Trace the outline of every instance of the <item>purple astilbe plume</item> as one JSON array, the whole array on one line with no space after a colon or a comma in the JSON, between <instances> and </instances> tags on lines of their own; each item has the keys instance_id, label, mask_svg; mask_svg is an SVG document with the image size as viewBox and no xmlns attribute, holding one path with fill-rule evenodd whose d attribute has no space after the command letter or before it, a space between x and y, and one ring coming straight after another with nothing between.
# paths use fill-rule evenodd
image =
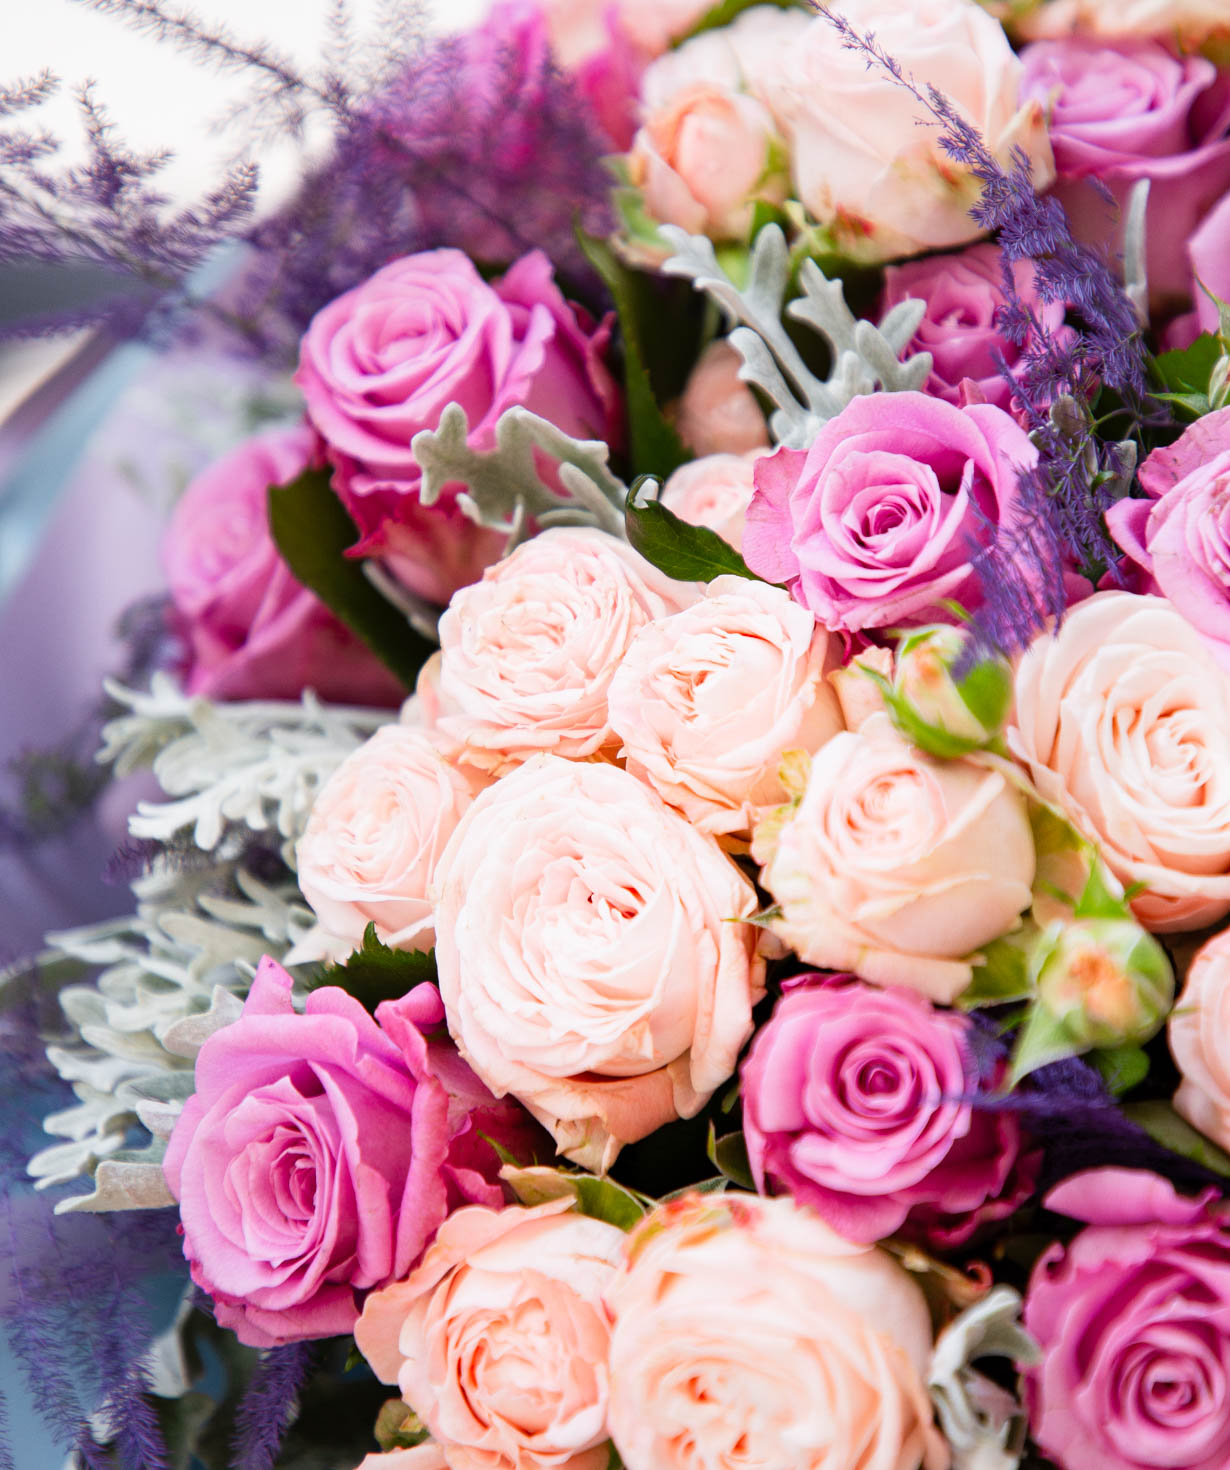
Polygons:
<instances>
[{"instance_id":1,"label":"purple astilbe plume","mask_svg":"<svg viewBox=\"0 0 1230 1470\"><path fill-rule=\"evenodd\" d=\"M859 52L917 99L938 131L939 146L981 184L981 197L969 213L980 227L996 234L1002 253L1004 306L997 315L997 326L1022 352L1011 374L1000 364L1040 452L1038 465L1020 474L1021 515L971 558L986 599L973 626L984 641L1006 652L1016 652L1065 609L1065 573L1076 566L1096 574L1119 555L1106 530L1104 513L1121 492L1126 465L1120 446L1100 443L1089 407L1102 387L1116 393L1130 422L1144 419L1146 351L1140 324L1107 259L1074 240L1059 201L1035 193L1028 157L1018 148L1006 170L992 154L981 134L936 87L919 85L869 34L864 35L820 0L808 2L836 28L846 47ZM1013 267L1019 261L1032 262L1039 301L1062 304L1077 318L1075 331L1049 334L1017 291Z\"/></svg>"},{"instance_id":2,"label":"purple astilbe plume","mask_svg":"<svg viewBox=\"0 0 1230 1470\"><path fill-rule=\"evenodd\" d=\"M51 325L78 325L91 314L117 334L155 336L208 318L231 330L230 343L285 366L315 311L396 256L451 245L486 263L501 264L537 246L564 272L582 272L573 222L599 232L608 224L604 144L581 97L553 62L542 18L530 10L502 8L474 34L429 41L415 32L413 14L383 34L384 49L374 62L357 61L347 35L345 0L335 0L330 42L320 65L306 72L266 44L248 44L158 0L79 0L222 69L243 74L253 84L243 120L263 134L300 139L309 125L323 121L333 138L328 155L307 178L297 198L270 219L251 222L257 175L252 165L237 166L201 206L171 214L148 183L164 158L138 158L116 145L90 98L87 128L97 158L89 170L46 174L57 141L25 129L0 135L0 258L101 264L135 289ZM248 246L240 275L205 303L193 297L192 280L218 244L230 241ZM40 78L9 90L17 106L33 107L49 83ZM124 226L111 216L124 204Z\"/></svg>"},{"instance_id":3,"label":"purple astilbe plume","mask_svg":"<svg viewBox=\"0 0 1230 1470\"><path fill-rule=\"evenodd\" d=\"M237 1411L231 1464L234 1470L273 1470L286 1433L296 1415L299 1396L314 1368L315 1350L312 1343L300 1342L269 1350L262 1356Z\"/></svg>"}]
</instances>

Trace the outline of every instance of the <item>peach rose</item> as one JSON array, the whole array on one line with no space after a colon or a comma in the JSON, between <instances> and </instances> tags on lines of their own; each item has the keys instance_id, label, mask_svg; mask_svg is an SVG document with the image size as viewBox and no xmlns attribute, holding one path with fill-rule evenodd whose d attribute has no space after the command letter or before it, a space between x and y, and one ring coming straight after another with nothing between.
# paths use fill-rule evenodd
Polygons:
<instances>
[{"instance_id":1,"label":"peach rose","mask_svg":"<svg viewBox=\"0 0 1230 1470\"><path fill-rule=\"evenodd\" d=\"M1184 50L1195 49L1216 38L1230 37L1230 13L1224 0L1050 0L1032 13L1022 17L1019 26L1022 35L1030 39L1054 38L1076 33L1109 39L1156 39L1175 42Z\"/></svg>"},{"instance_id":2,"label":"peach rose","mask_svg":"<svg viewBox=\"0 0 1230 1470\"><path fill-rule=\"evenodd\" d=\"M763 57L750 87L772 112L791 149L795 195L819 222L831 228L837 245L858 258L876 261L956 246L982 233L967 213L982 189L974 173L942 152L934 127L919 126L923 106L906 90L860 54L846 49L834 25L817 16L789 50ZM973 0L837 0L833 8L862 33L873 31L879 44L921 87L936 86L980 133L997 159L1007 165L1018 147L1028 155L1038 188L1053 179L1053 165L1041 103L1017 107L1021 68L1000 23Z\"/></svg>"},{"instance_id":3,"label":"peach rose","mask_svg":"<svg viewBox=\"0 0 1230 1470\"><path fill-rule=\"evenodd\" d=\"M709 343L691 372L678 405L676 426L683 441L698 456L742 456L770 446L765 418L752 391L739 377L743 358L725 339Z\"/></svg>"},{"instance_id":4,"label":"peach rose","mask_svg":"<svg viewBox=\"0 0 1230 1470\"><path fill-rule=\"evenodd\" d=\"M1006 736L1013 753L1025 763L1042 798L1061 807L1080 832L1099 847L1107 863L1125 886L1145 884L1132 906L1142 925L1160 933L1209 925L1230 910L1230 677L1218 667L1201 636L1164 598L1114 591L1097 594L1069 611L1056 634L1039 637L1020 662L1015 679L1016 709Z\"/></svg>"},{"instance_id":5,"label":"peach rose","mask_svg":"<svg viewBox=\"0 0 1230 1470\"><path fill-rule=\"evenodd\" d=\"M839 706L825 675L840 660L837 642L783 589L739 576L721 576L709 584L704 598L674 616L649 624L636 635L610 687L610 716L630 772L650 785L702 833L748 835L759 813L787 799L777 774L785 750L815 751L843 727Z\"/></svg>"},{"instance_id":6,"label":"peach rose","mask_svg":"<svg viewBox=\"0 0 1230 1470\"><path fill-rule=\"evenodd\" d=\"M442 756L427 733L406 724L390 724L381 728L341 764L319 793L296 851L300 887L329 941L340 940L345 953L359 946L368 923L375 923L379 939L390 947L427 950L434 944L429 887L437 860L462 815L485 780L459 771Z\"/></svg>"},{"instance_id":7,"label":"peach rose","mask_svg":"<svg viewBox=\"0 0 1230 1470\"><path fill-rule=\"evenodd\" d=\"M586 528L557 528L536 536L486 572L481 581L456 593L439 624L441 650L422 671L418 689L425 716L461 762L499 774L542 750L580 759L614 743L606 706L609 683L632 638L646 622L672 613L695 598L695 588L668 579L624 543L604 532Z\"/></svg>"},{"instance_id":8,"label":"peach rose","mask_svg":"<svg viewBox=\"0 0 1230 1470\"><path fill-rule=\"evenodd\" d=\"M647 53L655 56L666 51L672 42L685 35L711 9L710 0L615 0L620 23L628 35Z\"/></svg>"},{"instance_id":9,"label":"peach rose","mask_svg":"<svg viewBox=\"0 0 1230 1470\"><path fill-rule=\"evenodd\" d=\"M660 109L650 111L625 161L631 185L641 190L647 210L656 220L717 239L741 239L748 234L756 198L784 198L784 177L773 183L769 176L775 130L773 120L761 104L749 96L708 83L699 83L678 93Z\"/></svg>"},{"instance_id":10,"label":"peach rose","mask_svg":"<svg viewBox=\"0 0 1230 1470\"><path fill-rule=\"evenodd\" d=\"M1230 1149L1230 930L1220 933L1201 947L1190 966L1186 981L1169 1020L1168 1033L1170 1048L1183 1079L1173 1099L1176 1112L1224 1149Z\"/></svg>"},{"instance_id":11,"label":"peach rose","mask_svg":"<svg viewBox=\"0 0 1230 1470\"><path fill-rule=\"evenodd\" d=\"M438 1445L432 1442L426 1442L412 1448L396 1450L380 1453L375 1452L368 1454L357 1470L450 1470L449 1463Z\"/></svg>"},{"instance_id":12,"label":"peach rose","mask_svg":"<svg viewBox=\"0 0 1230 1470\"><path fill-rule=\"evenodd\" d=\"M610 1428L627 1470L741 1470L752 1466L783 1470L940 1470L948 1461L924 1388L932 1347L929 1313L919 1288L884 1251L843 1240L814 1214L786 1199L695 1195L654 1210L628 1238L627 1263L607 1289L606 1302L613 1321L610 1350Z\"/></svg>"},{"instance_id":13,"label":"peach rose","mask_svg":"<svg viewBox=\"0 0 1230 1470\"><path fill-rule=\"evenodd\" d=\"M565 1199L532 1208L463 1208L448 1218L410 1278L369 1295L355 1330L356 1343L382 1381L395 1384L431 1433L453 1470L607 1470L608 1329L601 1298L622 1255L625 1236L616 1226L571 1212Z\"/></svg>"},{"instance_id":14,"label":"peach rose","mask_svg":"<svg viewBox=\"0 0 1230 1470\"><path fill-rule=\"evenodd\" d=\"M465 1058L496 1095L515 1095L553 1133L561 1153L588 1168L606 1170L624 1143L637 1141L674 1118L693 1116L730 1073L752 1028L751 1009L763 992L763 961L757 957L757 930L739 921L757 910L756 891L712 839L697 832L632 775L607 763L569 761L544 754L482 792L458 827L436 871L438 977L451 1032Z\"/></svg>"},{"instance_id":15,"label":"peach rose","mask_svg":"<svg viewBox=\"0 0 1230 1470\"><path fill-rule=\"evenodd\" d=\"M747 510L755 490L754 471L759 452L744 454L712 454L683 465L673 472L662 487L659 501L677 516L691 524L712 529L738 551L741 546Z\"/></svg>"},{"instance_id":16,"label":"peach rose","mask_svg":"<svg viewBox=\"0 0 1230 1470\"><path fill-rule=\"evenodd\" d=\"M937 761L902 740L885 715L873 715L858 731L838 734L816 754L801 805L780 831L761 878L782 909L774 929L808 965L853 973L870 982L909 987L943 1003L951 1003L971 980L970 954L1012 929L1030 901L1036 854L1024 798L998 767L979 756ZM752 853L763 862L760 843Z\"/></svg>"}]
</instances>

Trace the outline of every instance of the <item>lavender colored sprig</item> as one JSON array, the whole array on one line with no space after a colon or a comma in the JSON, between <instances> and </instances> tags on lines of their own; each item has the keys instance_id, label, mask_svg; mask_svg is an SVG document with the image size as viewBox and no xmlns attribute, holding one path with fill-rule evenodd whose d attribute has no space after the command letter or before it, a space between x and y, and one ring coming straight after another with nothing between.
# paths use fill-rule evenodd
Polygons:
<instances>
[{"instance_id":1,"label":"lavender colored sprig","mask_svg":"<svg viewBox=\"0 0 1230 1470\"><path fill-rule=\"evenodd\" d=\"M997 235L1002 254L1004 303L996 325L1022 352L1011 374L1002 368L1040 454L1038 465L1019 474L1019 514L971 558L986 600L973 626L985 643L1011 654L1026 645L1035 633L1061 615L1066 604L1065 577L1075 568L1094 573L1113 563L1118 553L1106 530L1104 513L1122 491L1126 466L1120 448L1100 442L1088 407L1103 386L1116 392L1131 422L1144 419L1146 349L1134 310L1105 257L1074 240L1059 201L1035 193L1028 157L1018 148L1006 170L994 156L980 133L935 86L920 86L869 34L864 35L821 0L809 0L813 8L838 30L845 46L860 53L918 100L937 132L938 145L981 184L981 195L969 213L980 227ZM1039 300L1063 305L1078 318L1079 326L1058 336L1047 331L1016 289L1014 263L1031 261Z\"/></svg>"},{"instance_id":2,"label":"lavender colored sprig","mask_svg":"<svg viewBox=\"0 0 1230 1470\"><path fill-rule=\"evenodd\" d=\"M236 1470L273 1470L286 1433L296 1415L299 1396L315 1365L315 1348L311 1342L298 1342L269 1350L263 1356L237 1409L232 1464Z\"/></svg>"}]
</instances>

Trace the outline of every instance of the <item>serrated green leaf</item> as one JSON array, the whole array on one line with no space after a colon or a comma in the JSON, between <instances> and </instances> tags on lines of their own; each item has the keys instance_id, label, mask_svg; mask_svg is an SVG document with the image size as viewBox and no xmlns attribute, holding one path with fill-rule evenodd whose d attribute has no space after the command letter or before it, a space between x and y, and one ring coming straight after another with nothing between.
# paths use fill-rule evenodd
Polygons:
<instances>
[{"instance_id":1,"label":"serrated green leaf","mask_svg":"<svg viewBox=\"0 0 1230 1470\"><path fill-rule=\"evenodd\" d=\"M708 582L721 575L735 575L759 581L738 552L713 531L684 521L655 499L640 499L637 494L643 479L631 488L625 506L625 522L629 544L666 575L680 581Z\"/></svg>"},{"instance_id":2,"label":"serrated green leaf","mask_svg":"<svg viewBox=\"0 0 1230 1470\"><path fill-rule=\"evenodd\" d=\"M1230 1176L1230 1156L1190 1125L1166 1101L1143 1101L1124 1105L1123 1113L1156 1141L1177 1154L1192 1160L1217 1173Z\"/></svg>"},{"instance_id":3,"label":"serrated green leaf","mask_svg":"<svg viewBox=\"0 0 1230 1470\"><path fill-rule=\"evenodd\" d=\"M714 1124L710 1121L706 1150L709 1159L726 1179L744 1189L754 1192L755 1184L751 1170L744 1136L742 1132L736 1132L717 1139Z\"/></svg>"},{"instance_id":4,"label":"serrated green leaf","mask_svg":"<svg viewBox=\"0 0 1230 1470\"><path fill-rule=\"evenodd\" d=\"M1088 1054L1088 1059L1097 1068L1111 1093L1119 1096L1133 1089L1146 1078L1150 1065L1147 1053L1139 1046L1128 1045L1111 1049L1096 1049Z\"/></svg>"},{"instance_id":5,"label":"serrated green leaf","mask_svg":"<svg viewBox=\"0 0 1230 1470\"><path fill-rule=\"evenodd\" d=\"M328 967L316 980L309 982L309 988L314 989L324 986L338 986L356 999L372 1013L382 1001L399 999L420 983L436 981L437 973L434 952L405 951L388 947L378 939L374 923L369 923L364 933L362 944L345 962Z\"/></svg>"},{"instance_id":6,"label":"serrated green leaf","mask_svg":"<svg viewBox=\"0 0 1230 1470\"><path fill-rule=\"evenodd\" d=\"M625 390L629 433L629 457L633 474L652 474L664 478L693 457L664 415L654 389L643 324L648 286L646 279L619 260L605 240L578 232L581 249L610 291L620 323L624 349Z\"/></svg>"},{"instance_id":7,"label":"serrated green leaf","mask_svg":"<svg viewBox=\"0 0 1230 1470\"><path fill-rule=\"evenodd\" d=\"M434 645L411 628L405 617L375 589L363 572L360 563L344 554L359 539L357 529L330 485L328 471L309 469L288 485L270 487L268 494L269 525L276 546L297 580L312 591L408 688L413 688L418 671L434 651Z\"/></svg>"}]
</instances>

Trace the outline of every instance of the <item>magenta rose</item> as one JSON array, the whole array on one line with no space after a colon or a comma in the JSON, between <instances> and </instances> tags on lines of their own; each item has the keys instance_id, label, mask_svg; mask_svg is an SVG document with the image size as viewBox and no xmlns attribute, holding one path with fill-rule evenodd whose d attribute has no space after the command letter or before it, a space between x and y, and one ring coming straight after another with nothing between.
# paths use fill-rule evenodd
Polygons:
<instances>
[{"instance_id":1,"label":"magenta rose","mask_svg":"<svg viewBox=\"0 0 1230 1470\"><path fill-rule=\"evenodd\" d=\"M956 254L934 256L887 267L880 315L910 297L926 302L926 311L908 351L932 353L933 369L924 391L958 405L963 401L962 382L972 380L986 401L1006 410L1012 409L1012 391L999 366L1001 361L1015 377L1024 350L1008 340L998 328L997 315L1006 304L1001 250L992 244L979 244ZM1066 312L1060 303L1044 304L1037 294L1033 264L1020 260L1012 266L1017 295L1049 335L1061 330Z\"/></svg>"},{"instance_id":2,"label":"magenta rose","mask_svg":"<svg viewBox=\"0 0 1230 1470\"><path fill-rule=\"evenodd\" d=\"M296 698L309 686L326 700L377 705L395 705L406 693L400 683L332 613L294 578L273 542L268 523L268 487L292 482L313 462L314 440L309 429L302 427L268 431L245 441L196 476L178 502L163 540L162 555L179 629L187 646L186 686L189 692L215 699Z\"/></svg>"},{"instance_id":3,"label":"magenta rose","mask_svg":"<svg viewBox=\"0 0 1230 1470\"><path fill-rule=\"evenodd\" d=\"M475 580L501 551L505 539L466 520L450 491L430 510L419 499L421 474L410 447L415 433L437 427L443 408L455 401L466 411L472 445L490 448L497 419L508 408L522 404L576 437L616 439L618 395L601 357L609 338L609 324L596 327L560 294L545 254L531 251L494 284L485 283L465 254L444 248L399 259L320 310L303 338L295 380L305 395L309 417L323 439L334 468L334 485L363 535L355 552L382 557L414 593L444 604L456 589Z\"/></svg>"},{"instance_id":4,"label":"magenta rose","mask_svg":"<svg viewBox=\"0 0 1230 1470\"><path fill-rule=\"evenodd\" d=\"M756 491L748 510L741 551L751 569L766 580L789 585L794 596L828 629L850 631L924 621L943 614L942 601L954 598L970 609L982 600L970 556L1016 515L1018 472L1037 463L1037 450L1011 416L990 404L959 407L918 392L898 392L858 397L823 427L808 452L781 450L756 464Z\"/></svg>"},{"instance_id":5,"label":"magenta rose","mask_svg":"<svg viewBox=\"0 0 1230 1470\"><path fill-rule=\"evenodd\" d=\"M1169 1183L1145 1171L1101 1167L1070 1177L1046 1197L1047 1207L1089 1223L1068 1246L1052 1245L1034 1267L1025 1303L1024 1324L1043 1349L1042 1363L1025 1375L1031 1431L1040 1448L1064 1470L1222 1470L1230 1463L1230 1215L1213 1190L1197 1199L1180 1198Z\"/></svg>"},{"instance_id":6,"label":"magenta rose","mask_svg":"<svg viewBox=\"0 0 1230 1470\"><path fill-rule=\"evenodd\" d=\"M1230 665L1230 409L1223 409L1195 421L1174 445L1152 452L1141 468L1139 479L1147 498L1122 499L1107 512L1107 527L1141 578L1137 591L1161 593L1207 641L1211 652L1225 669Z\"/></svg>"},{"instance_id":7,"label":"magenta rose","mask_svg":"<svg viewBox=\"0 0 1230 1470\"><path fill-rule=\"evenodd\" d=\"M1202 219L1230 188L1230 76L1220 75L1212 62L1198 55L1177 56L1159 41L1114 42L1074 38L1032 45L1023 52L1022 98L1040 100L1049 110L1051 137L1058 176L1057 192L1079 237L1097 243L1120 239L1119 219L1133 185L1143 178L1151 181L1146 224L1147 264L1151 297L1161 305L1190 296L1191 282L1187 245ZM1110 190L1119 208L1118 212L1091 180Z\"/></svg>"},{"instance_id":8,"label":"magenta rose","mask_svg":"<svg viewBox=\"0 0 1230 1470\"><path fill-rule=\"evenodd\" d=\"M375 1021L354 998L334 986L313 991L302 1014L292 1007L290 975L269 957L259 967L240 1019L211 1036L196 1062L196 1089L175 1126L162 1167L180 1209L186 1255L194 1280L214 1298L217 1318L247 1344L259 1347L350 1332L358 1318L362 1292L406 1276L451 1208L466 1203L500 1206L499 1158L483 1136L516 1144L524 1115L491 1097L447 1043L427 1035L443 1023L444 1011L435 987L421 984L396 1003L383 1003Z\"/></svg>"},{"instance_id":9,"label":"magenta rose","mask_svg":"<svg viewBox=\"0 0 1230 1470\"><path fill-rule=\"evenodd\" d=\"M1028 1194L1038 1167L1035 1153L1022 1158L1023 1138L1018 1120L1006 1112L975 1109L970 1100L983 1081L970 1048L972 1021L957 1012L937 1008L913 990L871 987L848 977L792 980L756 1039L742 1070L745 1139L757 1189L783 1191L816 1210L842 1236L862 1243L883 1239L909 1225L936 1244L953 1245L967 1240L979 1223L1008 1215Z\"/></svg>"}]
</instances>

